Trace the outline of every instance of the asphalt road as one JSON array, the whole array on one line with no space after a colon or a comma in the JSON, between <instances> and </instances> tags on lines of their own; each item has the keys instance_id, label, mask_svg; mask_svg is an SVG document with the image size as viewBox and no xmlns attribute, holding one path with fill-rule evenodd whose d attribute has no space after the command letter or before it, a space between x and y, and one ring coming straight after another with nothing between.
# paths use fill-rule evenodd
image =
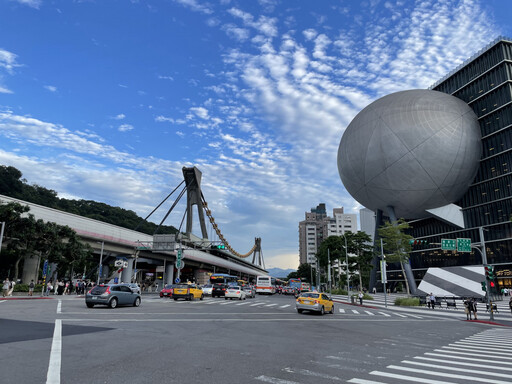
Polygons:
<instances>
[{"instance_id":1,"label":"asphalt road","mask_svg":"<svg viewBox=\"0 0 512 384\"><path fill-rule=\"evenodd\" d=\"M441 316L427 311L410 313L380 308L361 307L337 303L335 315L298 314L294 309L294 297L275 295L240 301L207 298L202 301L186 302L145 296L140 307L121 307L113 310L105 307L86 308L84 299L73 296L53 298L49 300L20 300L0 301L0 383L258 383L267 382L277 384L350 382L355 383L403 383L415 381L433 383L512 383L512 329ZM494 373L485 370L485 355L493 362Z\"/></svg>"}]
</instances>

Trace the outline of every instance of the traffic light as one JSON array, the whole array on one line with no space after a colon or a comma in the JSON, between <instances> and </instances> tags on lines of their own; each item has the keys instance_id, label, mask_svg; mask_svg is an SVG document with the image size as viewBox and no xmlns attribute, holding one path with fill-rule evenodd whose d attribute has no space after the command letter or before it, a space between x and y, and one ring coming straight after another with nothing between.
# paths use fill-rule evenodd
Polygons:
<instances>
[{"instance_id":1,"label":"traffic light","mask_svg":"<svg viewBox=\"0 0 512 384\"><path fill-rule=\"evenodd\" d=\"M414 246L419 245L428 245L428 241L427 240L411 239L410 241L409 239L409 244Z\"/></svg>"},{"instance_id":2,"label":"traffic light","mask_svg":"<svg viewBox=\"0 0 512 384\"><path fill-rule=\"evenodd\" d=\"M482 291L486 292L487 287L486 286L486 282L481 282L482 290Z\"/></svg>"},{"instance_id":3,"label":"traffic light","mask_svg":"<svg viewBox=\"0 0 512 384\"><path fill-rule=\"evenodd\" d=\"M491 289L495 288L495 285L494 281L490 281L490 285Z\"/></svg>"},{"instance_id":4,"label":"traffic light","mask_svg":"<svg viewBox=\"0 0 512 384\"><path fill-rule=\"evenodd\" d=\"M212 245L212 249L220 249L224 250L225 249L225 245L223 244L219 244L221 245Z\"/></svg>"},{"instance_id":5,"label":"traffic light","mask_svg":"<svg viewBox=\"0 0 512 384\"><path fill-rule=\"evenodd\" d=\"M486 279L493 281L495 277L494 272L494 267L491 265L487 265L484 267L485 271L485 275Z\"/></svg>"}]
</instances>

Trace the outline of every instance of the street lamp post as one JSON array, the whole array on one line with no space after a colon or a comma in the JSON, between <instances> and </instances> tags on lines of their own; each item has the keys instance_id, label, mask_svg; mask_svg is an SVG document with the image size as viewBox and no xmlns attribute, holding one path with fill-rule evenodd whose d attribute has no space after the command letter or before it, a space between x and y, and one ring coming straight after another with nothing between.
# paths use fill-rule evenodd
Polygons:
<instances>
[{"instance_id":1,"label":"street lamp post","mask_svg":"<svg viewBox=\"0 0 512 384\"><path fill-rule=\"evenodd\" d=\"M344 241L345 241L346 265L347 284L347 300L350 301L350 285L349 280L350 282L349 274L348 255L348 251L346 235L347 234L343 233Z\"/></svg>"},{"instance_id":2,"label":"street lamp post","mask_svg":"<svg viewBox=\"0 0 512 384\"><path fill-rule=\"evenodd\" d=\"M5 226L5 222L1 222L0 237L0 254L1 252L2 245L4 230Z\"/></svg>"},{"instance_id":3,"label":"street lamp post","mask_svg":"<svg viewBox=\"0 0 512 384\"><path fill-rule=\"evenodd\" d=\"M100 260L98 271L97 285L99 285L101 276L102 268L102 260L104 248L104 241L101 242Z\"/></svg>"},{"instance_id":4,"label":"street lamp post","mask_svg":"<svg viewBox=\"0 0 512 384\"><path fill-rule=\"evenodd\" d=\"M484 267L484 269L487 264L487 259L485 242L484 237L484 229L481 225L479 228L479 233L481 244L481 248L482 263ZM487 305L489 309L490 315L490 320L493 321L494 317L492 305L492 301L490 301L490 283L488 279L486 277L486 287Z\"/></svg>"},{"instance_id":5,"label":"street lamp post","mask_svg":"<svg viewBox=\"0 0 512 384\"><path fill-rule=\"evenodd\" d=\"M332 291L331 274L331 269L330 252L328 247L327 251L328 255L328 280L330 296L332 296Z\"/></svg>"}]
</instances>

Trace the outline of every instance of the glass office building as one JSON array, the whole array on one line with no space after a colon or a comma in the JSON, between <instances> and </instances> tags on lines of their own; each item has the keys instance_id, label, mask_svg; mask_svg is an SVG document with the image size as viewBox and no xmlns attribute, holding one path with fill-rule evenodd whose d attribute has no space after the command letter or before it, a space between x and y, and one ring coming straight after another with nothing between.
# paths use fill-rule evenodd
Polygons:
<instances>
[{"instance_id":1,"label":"glass office building","mask_svg":"<svg viewBox=\"0 0 512 384\"><path fill-rule=\"evenodd\" d=\"M479 228L483 226L488 264L494 264L500 287L512 287L512 97L512 39L499 38L431 87L431 89L450 94L466 102L474 111L478 118L481 131L483 151L477 175L468 191L456 204L462 208L465 224L465 230L435 218L410 221L411 228L410 233L416 239L427 240L429 244L414 247L410 259L414 275L417 282L421 280L429 267L443 267L482 264L482 258L477 249L470 253L459 253L451 251L443 251L440 247L441 239L470 238L473 243L480 243ZM402 273L396 268L391 274L388 266L388 281L393 282L403 281Z\"/></svg>"}]
</instances>

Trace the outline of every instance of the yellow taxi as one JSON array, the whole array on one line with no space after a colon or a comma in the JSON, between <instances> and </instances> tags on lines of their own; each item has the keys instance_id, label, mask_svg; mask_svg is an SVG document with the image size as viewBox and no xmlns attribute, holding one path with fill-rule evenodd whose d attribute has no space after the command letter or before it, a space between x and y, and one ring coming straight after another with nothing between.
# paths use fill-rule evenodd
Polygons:
<instances>
[{"instance_id":1,"label":"yellow taxi","mask_svg":"<svg viewBox=\"0 0 512 384\"><path fill-rule=\"evenodd\" d=\"M204 295L202 289L195 284L178 284L174 286L173 293L173 298L175 301L181 298L190 301L196 299L203 300Z\"/></svg>"},{"instance_id":2,"label":"yellow taxi","mask_svg":"<svg viewBox=\"0 0 512 384\"><path fill-rule=\"evenodd\" d=\"M324 293L314 292L302 292L296 300L296 308L298 313L301 313L305 310L318 312L322 315L327 312L328 313L334 314L334 304L332 300L328 295Z\"/></svg>"}]
</instances>

